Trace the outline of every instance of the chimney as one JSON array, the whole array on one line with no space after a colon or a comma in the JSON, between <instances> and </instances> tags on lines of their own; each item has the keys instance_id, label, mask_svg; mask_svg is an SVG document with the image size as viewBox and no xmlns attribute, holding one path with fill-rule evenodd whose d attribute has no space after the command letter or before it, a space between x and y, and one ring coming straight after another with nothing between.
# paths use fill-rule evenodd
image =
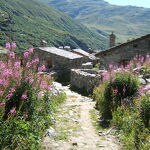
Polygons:
<instances>
[{"instance_id":1,"label":"chimney","mask_svg":"<svg viewBox=\"0 0 150 150\"><path fill-rule=\"evenodd\" d=\"M110 46L109 44L110 48L115 46L116 36L113 32L112 32L109 37L110 39Z\"/></svg>"},{"instance_id":2,"label":"chimney","mask_svg":"<svg viewBox=\"0 0 150 150\"><path fill-rule=\"evenodd\" d=\"M42 40L41 43L41 47L46 47L47 46L47 42L44 40Z\"/></svg>"}]
</instances>

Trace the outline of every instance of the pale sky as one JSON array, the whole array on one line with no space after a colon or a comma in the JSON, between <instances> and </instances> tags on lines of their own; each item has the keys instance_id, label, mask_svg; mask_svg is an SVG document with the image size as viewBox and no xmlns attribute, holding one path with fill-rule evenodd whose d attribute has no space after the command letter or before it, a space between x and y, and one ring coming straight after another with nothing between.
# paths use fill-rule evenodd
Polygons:
<instances>
[{"instance_id":1,"label":"pale sky","mask_svg":"<svg viewBox=\"0 0 150 150\"><path fill-rule=\"evenodd\" d=\"M126 5L130 5L134 6L145 7L150 8L150 0L104 0L112 4L120 5L124 5L122 6Z\"/></svg>"}]
</instances>

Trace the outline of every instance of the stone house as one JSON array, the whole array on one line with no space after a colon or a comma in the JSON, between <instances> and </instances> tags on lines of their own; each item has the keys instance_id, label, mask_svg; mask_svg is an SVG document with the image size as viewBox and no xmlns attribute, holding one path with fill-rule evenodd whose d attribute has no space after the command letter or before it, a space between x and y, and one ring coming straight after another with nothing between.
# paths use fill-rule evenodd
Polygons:
<instances>
[{"instance_id":1,"label":"stone house","mask_svg":"<svg viewBox=\"0 0 150 150\"><path fill-rule=\"evenodd\" d=\"M73 53L72 52L61 49L54 47L41 47L39 48L35 48L34 51L36 56L37 54L39 58L41 63L44 64L45 64L47 70L45 71L50 72L52 70L66 71L70 71L72 69L80 68L80 66L84 63L88 62L89 58L87 56L83 56Z\"/></svg>"},{"instance_id":2,"label":"stone house","mask_svg":"<svg viewBox=\"0 0 150 150\"><path fill-rule=\"evenodd\" d=\"M128 42L115 46L114 40L111 35L111 39L109 39L114 41L110 42L112 44L109 46L114 46L104 51L101 51L95 54L96 57L100 58L100 67L103 68L107 68L109 64L118 65L126 65L134 56L139 55L146 56L146 54L150 54L150 34L146 35ZM113 37L115 37L114 35Z\"/></svg>"}]
</instances>

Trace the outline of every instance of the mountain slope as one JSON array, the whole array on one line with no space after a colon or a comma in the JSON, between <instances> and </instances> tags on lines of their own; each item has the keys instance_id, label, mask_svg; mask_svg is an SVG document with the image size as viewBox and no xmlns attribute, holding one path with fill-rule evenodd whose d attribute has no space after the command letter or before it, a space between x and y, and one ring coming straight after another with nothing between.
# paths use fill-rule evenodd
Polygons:
<instances>
[{"instance_id":1,"label":"mountain slope","mask_svg":"<svg viewBox=\"0 0 150 150\"><path fill-rule=\"evenodd\" d=\"M112 5L102 0L49 0L50 1L46 0L48 2L52 5L74 18L83 23L87 26L96 30L102 30L107 32L108 33L112 32L110 31L115 31L119 37L121 41L122 41L128 38L131 38L144 35L145 34L150 33L150 28L149 30L150 22L150 9L140 7L126 6L120 6Z\"/></svg>"},{"instance_id":2,"label":"mountain slope","mask_svg":"<svg viewBox=\"0 0 150 150\"><path fill-rule=\"evenodd\" d=\"M48 43L48 45L55 46L69 45L73 47L80 47L86 49L89 47L101 49L105 48L107 44L107 39L90 30L81 24L75 21L69 17L46 4L38 2L38 0L1 0L0 3L0 45L4 45L4 42L14 40L18 42L18 46L22 49L26 48L29 46L39 46L41 40L46 40Z\"/></svg>"}]
</instances>

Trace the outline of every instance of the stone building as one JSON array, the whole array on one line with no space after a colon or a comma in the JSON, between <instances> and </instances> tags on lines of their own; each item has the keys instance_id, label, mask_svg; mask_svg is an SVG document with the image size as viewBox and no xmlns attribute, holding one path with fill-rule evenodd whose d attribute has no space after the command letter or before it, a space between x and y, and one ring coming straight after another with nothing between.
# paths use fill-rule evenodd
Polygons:
<instances>
[{"instance_id":1,"label":"stone building","mask_svg":"<svg viewBox=\"0 0 150 150\"><path fill-rule=\"evenodd\" d=\"M109 64L118 65L126 65L134 56L139 55L146 56L146 54L150 54L150 34L149 34L147 35L146 35L128 42L112 47L104 51L101 51L95 54L95 56L100 58L100 67L103 68L107 68Z\"/></svg>"},{"instance_id":2,"label":"stone building","mask_svg":"<svg viewBox=\"0 0 150 150\"><path fill-rule=\"evenodd\" d=\"M80 68L80 67L83 63L88 62L89 58L85 56L83 56L76 54L72 53L72 52L61 49L54 47L41 47L39 48L35 48L34 53L35 51L35 55L38 55L39 58L41 63L44 64L45 64L46 67L48 72L52 70L71 71L69 70L73 69Z\"/></svg>"}]
</instances>

